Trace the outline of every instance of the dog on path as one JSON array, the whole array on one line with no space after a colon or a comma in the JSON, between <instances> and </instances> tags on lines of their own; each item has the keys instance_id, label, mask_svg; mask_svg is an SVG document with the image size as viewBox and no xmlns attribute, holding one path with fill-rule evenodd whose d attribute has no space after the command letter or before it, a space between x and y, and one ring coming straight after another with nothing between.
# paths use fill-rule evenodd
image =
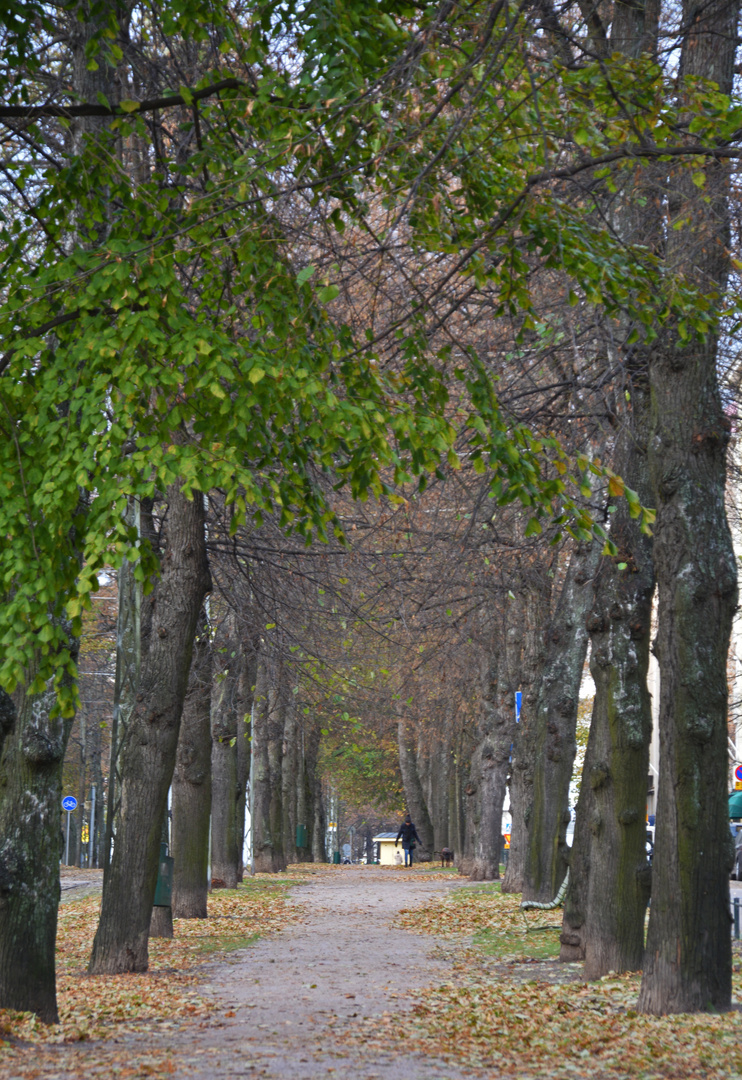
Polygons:
<instances>
[{"instance_id":1,"label":"dog on path","mask_svg":"<svg viewBox=\"0 0 742 1080\"><path fill-rule=\"evenodd\" d=\"M441 859L441 867L447 867L453 865L454 853L450 848L445 847L440 851Z\"/></svg>"}]
</instances>

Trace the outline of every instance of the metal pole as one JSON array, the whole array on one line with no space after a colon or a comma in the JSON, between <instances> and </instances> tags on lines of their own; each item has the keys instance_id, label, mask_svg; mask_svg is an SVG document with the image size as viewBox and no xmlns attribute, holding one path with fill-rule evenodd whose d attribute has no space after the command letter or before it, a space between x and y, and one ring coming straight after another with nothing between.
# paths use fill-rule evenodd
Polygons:
<instances>
[{"instance_id":1,"label":"metal pole","mask_svg":"<svg viewBox=\"0 0 742 1080\"><path fill-rule=\"evenodd\" d=\"M733 912L734 934L734 940L740 940L740 897L735 897L733 901Z\"/></svg>"},{"instance_id":2,"label":"metal pole","mask_svg":"<svg viewBox=\"0 0 742 1080\"><path fill-rule=\"evenodd\" d=\"M91 808L89 828L89 834L88 851L89 853L88 864L90 868L94 868L95 842L95 828L96 806L96 785L91 783Z\"/></svg>"},{"instance_id":3,"label":"metal pole","mask_svg":"<svg viewBox=\"0 0 742 1080\"><path fill-rule=\"evenodd\" d=\"M67 811L67 819L66 842L65 865L69 865L69 851L70 829L70 811Z\"/></svg>"}]
</instances>

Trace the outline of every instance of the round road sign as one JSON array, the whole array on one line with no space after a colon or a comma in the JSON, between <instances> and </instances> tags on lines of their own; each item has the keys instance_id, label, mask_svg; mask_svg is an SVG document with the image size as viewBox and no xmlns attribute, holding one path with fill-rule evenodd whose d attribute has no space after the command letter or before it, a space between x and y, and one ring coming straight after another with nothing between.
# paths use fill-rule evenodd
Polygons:
<instances>
[{"instance_id":1,"label":"round road sign","mask_svg":"<svg viewBox=\"0 0 742 1080\"><path fill-rule=\"evenodd\" d=\"M742 782L742 765L737 765L735 772L735 780Z\"/></svg>"},{"instance_id":2,"label":"round road sign","mask_svg":"<svg viewBox=\"0 0 742 1080\"><path fill-rule=\"evenodd\" d=\"M73 796L65 796L62 801L62 808L68 812L72 812L76 809L78 804L77 799Z\"/></svg>"}]
</instances>

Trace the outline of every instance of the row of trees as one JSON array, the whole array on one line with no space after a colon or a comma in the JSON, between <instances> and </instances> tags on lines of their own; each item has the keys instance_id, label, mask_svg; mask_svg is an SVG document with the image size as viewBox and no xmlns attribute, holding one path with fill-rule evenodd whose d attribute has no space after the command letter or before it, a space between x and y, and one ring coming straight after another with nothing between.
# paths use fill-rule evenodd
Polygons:
<instances>
[{"instance_id":1,"label":"row of trees","mask_svg":"<svg viewBox=\"0 0 742 1080\"><path fill-rule=\"evenodd\" d=\"M294 856L296 823L311 825L311 850L321 855L320 734L372 708L386 717L377 739L396 736L406 798L428 847L452 840L478 878L496 874L501 811L512 748L513 847L505 887L550 899L565 871L564 828L580 676L590 638L596 696L563 943L586 956L591 973L637 965L646 892L643 837L648 711L646 676L651 591L659 590L662 762L650 931L640 1006L650 1013L727 1006L730 999L726 802L726 659L737 575L723 504L729 424L718 389L719 342L729 329L730 168L739 122L731 94L738 9L728 0L685 9L532 5L232 3L215 12L198 0L156 6L122 3L3 6L1 75L4 170L0 386L3 475L0 636L0 1003L56 1017L53 953L58 897L58 808L64 751L77 704L77 644L99 571L115 562L126 631L119 634L108 825L116 829L90 971L144 971L163 820L173 778L173 843L191 913L203 913L205 800L196 794L210 739L213 791L225 790L224 868L232 866L246 790L245 716L251 715L256 869L275 869ZM192 854L180 819L196 801L202 809ZM216 630L206 628L205 603L215 586L224 609ZM522 723L513 730L512 693L523 689ZM411 701L428 722L427 739L410 722ZM298 604L297 587L315 591L311 608ZM369 509L368 496L384 496L392 509ZM291 546L330 537L326 549ZM385 513L394 525L375 545Z\"/></svg>"}]
</instances>

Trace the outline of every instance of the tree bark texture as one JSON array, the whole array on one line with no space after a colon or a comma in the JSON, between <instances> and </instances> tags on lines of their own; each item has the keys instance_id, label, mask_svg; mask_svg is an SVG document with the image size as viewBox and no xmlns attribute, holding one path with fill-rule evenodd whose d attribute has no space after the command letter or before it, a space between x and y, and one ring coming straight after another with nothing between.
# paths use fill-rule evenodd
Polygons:
<instances>
[{"instance_id":1,"label":"tree bark texture","mask_svg":"<svg viewBox=\"0 0 742 1080\"><path fill-rule=\"evenodd\" d=\"M522 695L520 721L515 727L510 774L511 845L501 888L506 893L523 893L526 858L526 812L532 800L534 759L534 733L540 683L546 658L546 628L549 624L552 587L551 564L545 561L538 569L524 570L525 586L523 593L524 622L520 685Z\"/></svg>"},{"instance_id":2,"label":"tree bark texture","mask_svg":"<svg viewBox=\"0 0 742 1080\"><path fill-rule=\"evenodd\" d=\"M187 692L183 708L172 787L172 837L171 852L174 858L172 913L175 918L207 918L209 835L211 807L211 725L212 652L206 616L202 609L195 639Z\"/></svg>"},{"instance_id":3,"label":"tree bark texture","mask_svg":"<svg viewBox=\"0 0 742 1080\"><path fill-rule=\"evenodd\" d=\"M592 599L594 578L600 554L599 544L578 544L573 551L555 614L549 629L547 641L547 656L540 687L533 731L534 764L532 797L525 810L526 842L523 898L549 902L555 897L566 873L569 849L566 844L566 827L569 822L568 794L576 748L575 733L580 686L588 642L585 618Z\"/></svg>"},{"instance_id":4,"label":"tree bark texture","mask_svg":"<svg viewBox=\"0 0 742 1080\"><path fill-rule=\"evenodd\" d=\"M94 974L146 971L148 964L148 934L158 869L161 826L174 768L182 709L187 687L193 643L201 606L211 585L205 545L203 500L198 493L190 502L175 485L168 490L167 539L161 563L161 575L152 594L152 629L146 654L142 658L139 692L122 750L122 772L121 811L112 860L104 876L101 914L88 971Z\"/></svg>"},{"instance_id":5,"label":"tree bark texture","mask_svg":"<svg viewBox=\"0 0 742 1080\"><path fill-rule=\"evenodd\" d=\"M449 839L453 846L454 854L454 863L461 873L466 874L467 872L462 863L465 847L466 830L464 800L466 766L463 735L460 734L453 749L448 790Z\"/></svg>"},{"instance_id":6,"label":"tree bark texture","mask_svg":"<svg viewBox=\"0 0 742 1080\"><path fill-rule=\"evenodd\" d=\"M311 840L312 861L318 863L326 863L328 860L325 841L327 826L326 810L323 795L321 777L315 772L312 783L314 812L313 817L313 826Z\"/></svg>"},{"instance_id":7,"label":"tree bark texture","mask_svg":"<svg viewBox=\"0 0 742 1080\"><path fill-rule=\"evenodd\" d=\"M570 857L570 880L564 908L560 958L566 962L584 958L586 978L599 978L611 971L634 971L642 966L645 915L652 875L645 852L647 779L652 722L647 676L654 581L652 538L643 534L622 497L613 503L611 537L619 551L617 558L602 558L596 579L595 597L587 622L591 637L591 672L596 688L591 726L578 805L574 840ZM647 457L649 426L648 354L644 347L624 347L622 360L629 407L623 411L612 467L647 507L653 504ZM649 244L660 253L662 226L654 188L659 177L651 171L643 172L617 202L614 212L615 230L631 243ZM611 37L611 49L635 58L645 51L657 54L657 8L652 0L645 4L616 5Z\"/></svg>"},{"instance_id":8,"label":"tree bark texture","mask_svg":"<svg viewBox=\"0 0 742 1080\"><path fill-rule=\"evenodd\" d=\"M240 693L241 659L232 617L228 616L226 634L217 636L215 644L219 663L215 665L215 675L212 693L211 716L212 750L211 764L212 780L211 823L211 880L222 883L222 887L237 888L241 859L242 837L237 836L238 802L238 759L237 740L239 731L243 724L244 711Z\"/></svg>"},{"instance_id":9,"label":"tree bark texture","mask_svg":"<svg viewBox=\"0 0 742 1080\"><path fill-rule=\"evenodd\" d=\"M285 869L286 863L283 847L282 779L281 764L283 733L282 683L283 677L282 664L267 644L261 650L258 663L253 728L253 779L254 791L252 795L253 818L252 822L255 871L271 873Z\"/></svg>"},{"instance_id":10,"label":"tree bark texture","mask_svg":"<svg viewBox=\"0 0 742 1080\"><path fill-rule=\"evenodd\" d=\"M240 647L241 658L239 695L240 705L240 713L237 720L237 763L236 830L239 848L238 869L238 880L242 881L244 874L244 854L247 804L247 791L249 782L251 743L251 714L255 683L257 675L257 642L241 642Z\"/></svg>"},{"instance_id":11,"label":"tree bark texture","mask_svg":"<svg viewBox=\"0 0 742 1080\"><path fill-rule=\"evenodd\" d=\"M731 947L728 874L731 864L727 798L727 657L733 612L737 601L737 570L725 510L726 452L730 425L721 405L716 372L718 336L711 334L703 341L682 341L679 327L670 327L661 338L651 362L652 426L649 461L657 512L654 550L659 599L657 648L661 675L659 734L661 758L650 918L639 1009L652 1015L728 1008L731 998ZM728 165L707 158L703 193L698 190L687 171L673 175L666 254L670 269L683 271L720 309L728 275ZM737 35L738 4L727 0L715 0L701 8L684 2L680 78L700 75L717 83L722 92L731 93Z\"/></svg>"},{"instance_id":12,"label":"tree bark texture","mask_svg":"<svg viewBox=\"0 0 742 1080\"><path fill-rule=\"evenodd\" d=\"M596 689L591 727L578 809L569 891L562 934L565 959L584 952L586 977L593 979L608 973L641 969L644 944L644 921L649 892L649 868L645 852L647 779L652 722L651 702L647 687L652 596L654 587L651 538L642 534L624 499L619 499L612 520L611 537L620 552L616 558L603 557L596 579L595 598L586 622L591 636L591 671ZM622 431L616 456L616 469L630 487L637 490L645 506L650 500L645 452L646 442L636 430ZM635 384L632 393L637 419L643 412L641 399L648 389Z\"/></svg>"},{"instance_id":13,"label":"tree bark texture","mask_svg":"<svg viewBox=\"0 0 742 1080\"><path fill-rule=\"evenodd\" d=\"M62 769L72 721L49 718L56 697L52 689L29 697L20 688L12 699L0 690L0 1008L34 1012L45 1023L58 1021L55 974L55 946L59 897L59 866L63 850L60 811L62 792ZM113 71L104 64L96 74L89 71L84 47L99 27L76 19L74 84L82 100L95 100L96 92L104 92L112 103L117 98ZM86 131L93 134L102 121L90 120L82 122ZM77 643L70 641L70 651L76 659ZM80 133L73 130L68 148ZM28 672L27 684L34 680L34 672Z\"/></svg>"},{"instance_id":14,"label":"tree bark texture","mask_svg":"<svg viewBox=\"0 0 742 1080\"><path fill-rule=\"evenodd\" d=\"M472 880L499 880L499 867L502 844L502 816L516 724L515 717L515 691L521 658L522 634L521 620L516 610L509 610L504 624L500 629L498 651L483 659L480 676L481 694L478 721L480 743L478 748L480 784L479 821L476 836L475 858L470 874Z\"/></svg>"},{"instance_id":15,"label":"tree bark texture","mask_svg":"<svg viewBox=\"0 0 742 1080\"><path fill-rule=\"evenodd\" d=\"M407 807L420 838L420 857L431 857L434 849L434 839L433 828L419 774L417 760L417 749L413 735L405 718L401 716L398 719L398 743L400 767L404 788Z\"/></svg>"},{"instance_id":16,"label":"tree bark texture","mask_svg":"<svg viewBox=\"0 0 742 1080\"><path fill-rule=\"evenodd\" d=\"M303 781L303 777L300 772L301 758L299 741L300 736L294 696L289 692L286 697L284 711L284 723L281 766L283 850L287 863L297 862L296 834L298 790Z\"/></svg>"},{"instance_id":17,"label":"tree bark texture","mask_svg":"<svg viewBox=\"0 0 742 1080\"><path fill-rule=\"evenodd\" d=\"M58 1022L55 975L55 943L60 892L59 865L63 851L63 837L59 822L62 793L62 768L71 722L49 717L56 696L52 690L29 697L20 689L10 698L4 693L0 698L0 733L3 739L0 761L0 1008L35 1012L46 1024Z\"/></svg>"}]
</instances>

